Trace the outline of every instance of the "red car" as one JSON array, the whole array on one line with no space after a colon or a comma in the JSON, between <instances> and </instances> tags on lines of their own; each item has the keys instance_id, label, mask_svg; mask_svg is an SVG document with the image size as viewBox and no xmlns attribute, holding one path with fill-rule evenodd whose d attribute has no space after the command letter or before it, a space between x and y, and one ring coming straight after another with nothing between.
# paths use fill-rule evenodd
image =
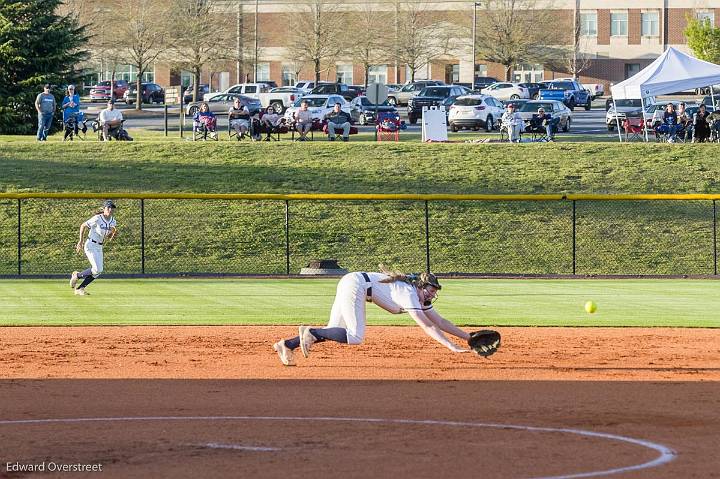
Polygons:
<instances>
[{"instance_id":1,"label":"red car","mask_svg":"<svg viewBox=\"0 0 720 479\"><path fill-rule=\"evenodd\" d=\"M91 88L90 93L90 97L91 101L108 101L111 97L110 93L111 85L111 81L101 81ZM124 80L115 80L114 96L116 101L122 100L125 92L128 88L128 82Z\"/></svg>"}]
</instances>

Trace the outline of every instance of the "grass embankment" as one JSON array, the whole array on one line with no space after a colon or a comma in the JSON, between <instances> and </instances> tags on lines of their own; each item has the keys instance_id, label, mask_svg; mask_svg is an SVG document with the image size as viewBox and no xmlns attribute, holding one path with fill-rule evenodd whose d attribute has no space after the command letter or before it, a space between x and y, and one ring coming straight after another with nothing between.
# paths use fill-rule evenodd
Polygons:
<instances>
[{"instance_id":1,"label":"grass embankment","mask_svg":"<svg viewBox=\"0 0 720 479\"><path fill-rule=\"evenodd\" d=\"M75 297L65 281L0 281L0 325L10 326L149 325L273 325L322 324L328 317L335 293L336 280L321 279L315 280L149 280L96 281L89 290L92 296ZM684 280L585 280L581 281L519 280L445 280L441 296L436 305L440 313L460 326L607 326L720 327L718 313L720 302L716 282ZM372 325L414 325L407 315L391 315L375 307L368 307L368 322ZM598 312L591 315L584 312L583 305L590 298L598 304Z\"/></svg>"},{"instance_id":2,"label":"grass embankment","mask_svg":"<svg viewBox=\"0 0 720 479\"><path fill-rule=\"evenodd\" d=\"M0 191L277 193L720 193L719 145L596 144L546 144L530 145L460 144L278 143L244 143L136 142L131 144L86 142L40 144L29 142L5 142L0 149ZM285 273L285 211L283 202L173 201L148 200L145 204L146 273L195 271L249 273ZM571 210L570 202L436 203L430 203L431 268L439 272L571 273L572 269ZM708 202L627 202L619 203L578 203L577 272L581 274L713 274L712 205ZM296 272L312 258L336 258L349 269L373 269L379 260L404 269L418 269L425 264L423 203L417 202L302 202L290 203L291 272ZM97 201L24 200L23 204L23 273L65 273L85 263L72 252L79 224L89 216ZM107 272L140 272L140 202L120 200L117 215L122 231L117 243L107 248ZM14 201L0 200L0 275L17 272L17 214Z\"/></svg>"}]
</instances>

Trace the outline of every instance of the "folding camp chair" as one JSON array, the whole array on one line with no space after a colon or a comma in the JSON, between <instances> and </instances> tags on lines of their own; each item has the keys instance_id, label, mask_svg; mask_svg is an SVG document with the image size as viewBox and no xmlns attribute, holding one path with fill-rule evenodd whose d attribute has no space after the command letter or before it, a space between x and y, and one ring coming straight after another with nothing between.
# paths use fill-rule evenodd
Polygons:
<instances>
[{"instance_id":1,"label":"folding camp chair","mask_svg":"<svg viewBox=\"0 0 720 479\"><path fill-rule=\"evenodd\" d=\"M377 137L377 142L388 141L399 141L399 132L402 125L398 114L390 112L379 112L376 123Z\"/></svg>"},{"instance_id":2,"label":"folding camp chair","mask_svg":"<svg viewBox=\"0 0 720 479\"><path fill-rule=\"evenodd\" d=\"M625 133L625 142L635 140L643 141L644 127L644 119L641 117L632 117L628 116L623 122L623 126Z\"/></svg>"}]
</instances>

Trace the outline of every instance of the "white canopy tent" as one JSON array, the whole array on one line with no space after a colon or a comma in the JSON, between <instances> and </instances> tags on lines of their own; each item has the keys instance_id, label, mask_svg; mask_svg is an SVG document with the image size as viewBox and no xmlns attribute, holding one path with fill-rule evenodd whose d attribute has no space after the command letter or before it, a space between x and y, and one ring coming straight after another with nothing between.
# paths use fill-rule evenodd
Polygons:
<instances>
[{"instance_id":1,"label":"white canopy tent","mask_svg":"<svg viewBox=\"0 0 720 479\"><path fill-rule=\"evenodd\" d=\"M615 101L621 99L640 99L644 116L644 102L645 98L681 91L705 87L720 83L720 65L704 61L682 52L671 47L644 69L626 80L610 88L616 113ZM713 88L711 88L712 101L714 106ZM620 125L618 125L618 134L621 141L620 130ZM644 135L647 142L647 128Z\"/></svg>"}]
</instances>

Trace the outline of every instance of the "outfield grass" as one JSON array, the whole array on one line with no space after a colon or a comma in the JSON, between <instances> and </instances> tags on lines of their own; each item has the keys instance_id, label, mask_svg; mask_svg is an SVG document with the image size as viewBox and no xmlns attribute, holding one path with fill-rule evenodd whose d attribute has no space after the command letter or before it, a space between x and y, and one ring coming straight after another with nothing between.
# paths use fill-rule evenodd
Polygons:
<instances>
[{"instance_id":1,"label":"outfield grass","mask_svg":"<svg viewBox=\"0 0 720 479\"><path fill-rule=\"evenodd\" d=\"M616 144L542 144L534 145L462 144L289 143L205 143L150 141L127 143L3 141L0 136L0 191L99 192L311 193L720 193L720 145ZM281 274L285 272L285 211L283 202L169 201L153 200L145 202L146 273L216 272ZM436 203L430 204L432 269L439 272L527 273L572 274L572 204L568 202ZM578 203L577 274L710 274L714 273L712 202ZM379 261L409 271L425 267L423 202L301 202L290 205L291 272L296 273L313 258L337 258L347 269L374 269ZM23 202L22 270L28 274L62 274L80 267L72 249L79 224L89 216L98 200L27 200ZM119 201L117 217L122 235L108 251L108 273L140 273L140 201ZM14 200L0 200L0 275L17 273L17 212Z\"/></svg>"},{"instance_id":2,"label":"outfield grass","mask_svg":"<svg viewBox=\"0 0 720 479\"><path fill-rule=\"evenodd\" d=\"M274 325L325 324L335 293L337 279L295 280L224 279L220 280L99 280L88 289L92 296L74 297L66 281L0 281L0 326L158 325ZM461 326L618 326L651 327L720 327L720 295L716 281L682 280L456 280L446 280L436 307L441 314ZM372 325L414 325L407 315L391 315L369 304L367 321ZM588 299L598 304L598 312L592 315L586 313L582 307Z\"/></svg>"}]
</instances>

